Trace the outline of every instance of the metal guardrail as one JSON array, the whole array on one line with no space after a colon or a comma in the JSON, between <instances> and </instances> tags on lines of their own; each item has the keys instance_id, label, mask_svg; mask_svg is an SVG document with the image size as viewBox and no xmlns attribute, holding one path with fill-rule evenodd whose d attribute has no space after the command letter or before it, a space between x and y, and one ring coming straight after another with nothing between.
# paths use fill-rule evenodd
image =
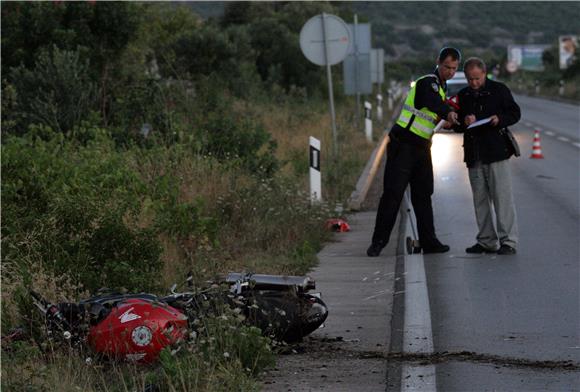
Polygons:
<instances>
[{"instance_id":1,"label":"metal guardrail","mask_svg":"<svg viewBox=\"0 0 580 392\"><path fill-rule=\"evenodd\" d=\"M369 190L380 166L381 160L385 158L385 152L389 139L388 133L400 111L403 104L403 99L394 107L393 115L386 127L383 135L377 146L373 151L362 173L357 182L356 188L352 193L347 202L347 208L352 211L359 211L367 196Z\"/></svg>"}]
</instances>

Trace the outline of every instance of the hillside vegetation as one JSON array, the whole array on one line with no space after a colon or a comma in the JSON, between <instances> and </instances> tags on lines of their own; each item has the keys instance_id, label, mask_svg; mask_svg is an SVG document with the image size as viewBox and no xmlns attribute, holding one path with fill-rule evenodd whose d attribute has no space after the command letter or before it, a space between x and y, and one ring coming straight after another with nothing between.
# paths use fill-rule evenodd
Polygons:
<instances>
[{"instance_id":1,"label":"hillside vegetation","mask_svg":"<svg viewBox=\"0 0 580 392\"><path fill-rule=\"evenodd\" d=\"M565 83L564 97L580 101L580 56L570 68L564 71L559 69L558 39L560 35L580 35L578 20L580 13L580 2L457 2L354 2L342 5L359 16L359 21L372 23L373 46L385 49L387 77L402 80L407 80L430 69L438 50L445 45L459 48L465 58L476 55L483 58L490 68L498 66L500 72L499 77L520 93L535 94L536 82L540 85L542 95L559 96L558 86L561 80ZM544 44L552 46L543 55L545 72L532 72L520 71L510 75L505 69L507 58L507 47L512 44Z\"/></svg>"},{"instance_id":2,"label":"hillside vegetation","mask_svg":"<svg viewBox=\"0 0 580 392\"><path fill-rule=\"evenodd\" d=\"M580 3L576 2L439 2L396 2L351 2L352 10L371 23L375 46L384 48L389 60L424 56L426 50L437 50L444 45L456 46L465 52L481 54L491 52L496 55L504 55L508 44L556 44L559 35L580 34L577 16L580 12Z\"/></svg>"},{"instance_id":3,"label":"hillside vegetation","mask_svg":"<svg viewBox=\"0 0 580 392\"><path fill-rule=\"evenodd\" d=\"M560 79L565 83L564 97L580 101L580 61L565 71L559 70L558 57L558 36L563 35L580 35L580 28L577 17L580 13L580 3L548 1L534 2L487 1L467 2L384 1L374 2L334 2L334 12L348 23L354 23L353 15L357 13L359 23L371 23L372 47L385 49L386 78L407 82L411 79L430 70L439 49L444 46L455 46L461 50L465 58L476 55L482 57L491 68L499 66L500 78L522 93L535 94L536 81L541 85L541 95L558 96ZM545 72L530 72L520 71L510 75L505 69L507 58L507 47L512 44L544 44L552 46L544 55ZM230 8L234 3L217 2L213 3L195 2L187 4L206 18L214 18L227 12L225 4ZM268 3L258 3L261 8L268 8ZM274 6L283 7L285 2L277 2ZM239 2L239 7L244 7L244 2Z\"/></svg>"}]
</instances>

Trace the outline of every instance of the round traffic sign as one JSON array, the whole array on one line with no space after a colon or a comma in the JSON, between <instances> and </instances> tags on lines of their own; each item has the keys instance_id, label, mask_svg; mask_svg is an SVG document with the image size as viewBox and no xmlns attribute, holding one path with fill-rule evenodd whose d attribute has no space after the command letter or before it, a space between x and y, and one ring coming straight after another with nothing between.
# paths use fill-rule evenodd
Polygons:
<instances>
[{"instance_id":1,"label":"round traffic sign","mask_svg":"<svg viewBox=\"0 0 580 392\"><path fill-rule=\"evenodd\" d=\"M318 65L333 65L341 62L347 55L350 43L350 34L347 24L339 17L329 14L321 14L313 17L304 24L300 33L300 46L303 53L308 60ZM326 53L325 52L325 37L326 39Z\"/></svg>"}]
</instances>

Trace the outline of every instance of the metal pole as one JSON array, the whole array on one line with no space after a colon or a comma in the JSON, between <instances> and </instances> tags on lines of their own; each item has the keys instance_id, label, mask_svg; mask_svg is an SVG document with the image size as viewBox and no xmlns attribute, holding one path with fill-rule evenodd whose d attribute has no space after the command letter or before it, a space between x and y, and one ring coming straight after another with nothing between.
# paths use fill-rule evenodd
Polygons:
<instances>
[{"instance_id":1,"label":"metal pole","mask_svg":"<svg viewBox=\"0 0 580 392\"><path fill-rule=\"evenodd\" d=\"M356 126L358 127L360 124L360 103L359 80L358 61L359 61L358 57L359 57L357 40L358 18L357 13L354 16L354 30L353 34L354 38L354 69L355 75L354 80L355 84L356 104Z\"/></svg>"},{"instance_id":2,"label":"metal pole","mask_svg":"<svg viewBox=\"0 0 580 392\"><path fill-rule=\"evenodd\" d=\"M377 68L377 72L378 90L377 97L381 97L377 99L377 120L379 124L381 124L383 120L382 96L382 90L381 69L378 67L382 67L381 62L380 50L378 48L376 51Z\"/></svg>"},{"instance_id":3,"label":"metal pole","mask_svg":"<svg viewBox=\"0 0 580 392\"><path fill-rule=\"evenodd\" d=\"M378 90L378 94L381 95L382 94L381 89L382 91L382 81L380 77L381 75L381 69L378 67L381 67L380 50L377 49L377 53L376 57L377 61L377 72Z\"/></svg>"},{"instance_id":4,"label":"metal pole","mask_svg":"<svg viewBox=\"0 0 580 392\"><path fill-rule=\"evenodd\" d=\"M322 12L322 29L324 45L324 50L325 62L327 70L327 79L329 92L330 110L331 114L332 134L332 139L333 141L332 146L333 156L336 157L337 155L337 135L335 115L335 111L333 93L333 87L331 71L331 66L328 60L329 56L328 52L327 39L326 22L325 24L326 14Z\"/></svg>"}]
</instances>

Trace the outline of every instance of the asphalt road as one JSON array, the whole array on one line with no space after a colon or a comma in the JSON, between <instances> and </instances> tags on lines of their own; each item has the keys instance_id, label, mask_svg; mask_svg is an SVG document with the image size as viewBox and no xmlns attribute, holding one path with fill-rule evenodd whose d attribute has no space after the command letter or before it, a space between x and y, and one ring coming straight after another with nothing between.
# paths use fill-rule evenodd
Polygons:
<instances>
[{"instance_id":1,"label":"asphalt road","mask_svg":"<svg viewBox=\"0 0 580 392\"><path fill-rule=\"evenodd\" d=\"M522 121L511 129L520 143L522 157L511 159L513 183L520 237L517 256L467 255L464 250L475 243L476 227L467 170L462 162L462 135L440 134L435 136L432 150L435 176L434 208L436 228L441 241L451 246L451 252L443 255L426 255L424 259L433 334L433 348L435 353L468 351L474 355L436 363L436 383L438 391L580 391L580 372L553 366L545 361L572 361L580 365L580 108L576 106L517 96L517 100L522 109ZM545 159L531 159L533 132L541 129L541 147ZM480 354L482 361L474 360Z\"/></svg>"}]
</instances>

